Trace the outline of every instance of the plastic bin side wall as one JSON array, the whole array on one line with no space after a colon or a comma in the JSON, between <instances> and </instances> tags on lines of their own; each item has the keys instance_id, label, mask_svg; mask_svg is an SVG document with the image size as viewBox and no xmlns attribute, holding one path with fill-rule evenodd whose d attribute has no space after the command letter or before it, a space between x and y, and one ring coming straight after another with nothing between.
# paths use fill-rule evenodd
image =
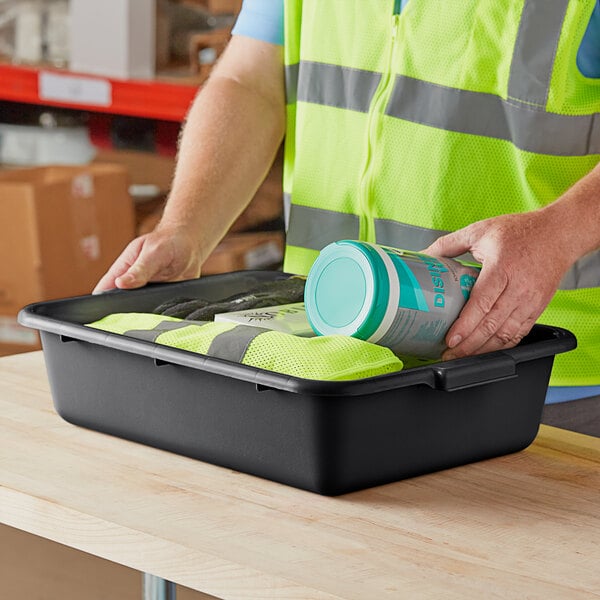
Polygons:
<instances>
[{"instance_id":1,"label":"plastic bin side wall","mask_svg":"<svg viewBox=\"0 0 600 600\"><path fill-rule=\"evenodd\" d=\"M261 392L251 383L175 365L158 366L149 358L79 341L62 342L55 334L42 333L42 340L55 408L61 417L74 424L305 489L319 491L327 477L327 454L323 452L322 406L317 398L288 393Z\"/></svg>"},{"instance_id":2,"label":"plastic bin side wall","mask_svg":"<svg viewBox=\"0 0 600 600\"><path fill-rule=\"evenodd\" d=\"M257 391L255 384L195 369L172 365L156 366L151 358L78 341L63 342L55 334L41 333L56 411L68 422L322 494L335 495L521 450L534 440L538 428L553 356L519 364L517 378L450 392L435 390L423 385L360 396L317 396L274 390Z\"/></svg>"}]
</instances>

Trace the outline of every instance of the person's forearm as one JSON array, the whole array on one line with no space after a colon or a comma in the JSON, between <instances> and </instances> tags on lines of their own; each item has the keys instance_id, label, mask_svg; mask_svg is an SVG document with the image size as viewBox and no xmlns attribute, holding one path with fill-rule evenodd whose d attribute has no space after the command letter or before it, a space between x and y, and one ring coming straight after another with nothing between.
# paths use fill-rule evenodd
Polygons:
<instances>
[{"instance_id":1,"label":"person's forearm","mask_svg":"<svg viewBox=\"0 0 600 600\"><path fill-rule=\"evenodd\" d=\"M556 237L552 236L556 243L561 242L565 251L573 261L596 249L600 249L600 164L587 175L579 181L553 203L539 211L546 214L554 224L556 231Z\"/></svg>"},{"instance_id":2,"label":"person's forearm","mask_svg":"<svg viewBox=\"0 0 600 600\"><path fill-rule=\"evenodd\" d=\"M198 235L201 257L206 258L251 199L266 175L281 143L285 127L285 104L283 84L283 66L275 48L266 47L266 55L261 56L261 47L254 57L255 61L264 60L264 64L254 70L254 80L239 63L250 58L240 55L240 45L230 50L194 102L187 119L180 142L179 153L172 190L159 227L185 227Z\"/></svg>"}]
</instances>

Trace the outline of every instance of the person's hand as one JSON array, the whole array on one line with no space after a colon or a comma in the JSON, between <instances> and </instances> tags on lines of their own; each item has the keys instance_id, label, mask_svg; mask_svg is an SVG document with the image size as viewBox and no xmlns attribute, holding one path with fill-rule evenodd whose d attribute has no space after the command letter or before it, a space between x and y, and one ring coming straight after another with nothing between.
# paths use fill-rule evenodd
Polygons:
<instances>
[{"instance_id":1,"label":"person's hand","mask_svg":"<svg viewBox=\"0 0 600 600\"><path fill-rule=\"evenodd\" d=\"M443 355L444 360L514 347L527 334L554 294L562 277L575 259L569 251L568 230L544 210L526 213L505 215L480 221L440 238L422 252L443 257L455 257L469 251L482 266L481 272L473 288L469 299L458 318L446 334L447 349Z\"/></svg>"},{"instance_id":2,"label":"person's hand","mask_svg":"<svg viewBox=\"0 0 600 600\"><path fill-rule=\"evenodd\" d=\"M150 282L160 282L175 281L194 278L200 276L201 259L198 240L186 230L179 228L159 227L155 231L133 239L98 283L92 293L98 293L115 288L126 289L140 288Z\"/></svg>"}]
</instances>

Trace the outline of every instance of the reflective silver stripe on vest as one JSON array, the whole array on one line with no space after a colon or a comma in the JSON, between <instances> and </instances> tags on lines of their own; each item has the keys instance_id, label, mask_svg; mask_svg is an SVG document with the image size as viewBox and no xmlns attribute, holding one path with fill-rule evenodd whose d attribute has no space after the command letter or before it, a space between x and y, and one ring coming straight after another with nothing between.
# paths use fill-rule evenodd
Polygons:
<instances>
[{"instance_id":1,"label":"reflective silver stripe on vest","mask_svg":"<svg viewBox=\"0 0 600 600\"><path fill-rule=\"evenodd\" d=\"M394 87L386 112L388 116L445 130L507 141L524 151L555 156L583 156L600 153L600 115L564 115L538 110L545 107L552 74L555 54L569 0L525 0L515 44L506 100L496 95L451 88L400 75L396 75ZM299 65L289 65L286 69L286 79L288 102L296 98L302 101L367 113L381 77L381 73L303 60Z\"/></svg>"},{"instance_id":2,"label":"reflective silver stripe on vest","mask_svg":"<svg viewBox=\"0 0 600 600\"><path fill-rule=\"evenodd\" d=\"M377 244L380 244L412 251L420 251L427 247L438 238L449 232L447 231L430 229L411 225L392 220L384 219L374 219Z\"/></svg>"},{"instance_id":3,"label":"reflective silver stripe on vest","mask_svg":"<svg viewBox=\"0 0 600 600\"><path fill-rule=\"evenodd\" d=\"M292 205L292 219L291 228L294 232L293 242L288 238L287 244L314 250L320 250L330 243L344 239L358 239L358 217L344 213L337 213L333 211ZM415 251L423 250L439 237L450 231L420 227L386 219L374 219L377 244ZM600 287L600 250L593 252L578 260L562 279L559 289L566 290ZM471 262L477 262L469 252L456 257ZM321 237L312 236L311 228L321 230L322 226L323 230ZM355 226L353 232L348 231L352 222Z\"/></svg>"},{"instance_id":4,"label":"reflective silver stripe on vest","mask_svg":"<svg viewBox=\"0 0 600 600\"><path fill-rule=\"evenodd\" d=\"M445 130L509 141L522 150L542 154L562 156L580 156L600 153L600 132L599 115L569 116L535 110L524 105L506 101L495 95L450 88L403 76L397 76L392 94L386 112L389 116Z\"/></svg>"},{"instance_id":5,"label":"reflective silver stripe on vest","mask_svg":"<svg viewBox=\"0 0 600 600\"><path fill-rule=\"evenodd\" d=\"M375 219L375 227L377 243L398 248L415 251L420 251L426 248L439 237L446 235L449 231L432 229L419 227L391 220ZM600 287L600 250L589 253L577 261L567 272L561 281L558 289L565 290L572 290L586 288ZM470 253L466 253L456 258L471 262L477 262Z\"/></svg>"},{"instance_id":6,"label":"reflective silver stripe on vest","mask_svg":"<svg viewBox=\"0 0 600 600\"><path fill-rule=\"evenodd\" d=\"M298 80L299 72L299 63L288 65L285 66L285 77L286 99L287 104L294 104L297 99Z\"/></svg>"},{"instance_id":7,"label":"reflective silver stripe on vest","mask_svg":"<svg viewBox=\"0 0 600 600\"><path fill-rule=\"evenodd\" d=\"M372 99L381 79L381 73L315 62L301 61L299 69L297 95L297 100L301 101L368 113Z\"/></svg>"},{"instance_id":8,"label":"reflective silver stripe on vest","mask_svg":"<svg viewBox=\"0 0 600 600\"><path fill-rule=\"evenodd\" d=\"M591 154L600 154L600 115L565 115L545 112L511 99L505 100L496 95L452 88L397 74L391 97L386 110L388 116L445 130L503 140L512 143L521 150L542 154L560 156L583 156ZM372 98L382 74L319 63L301 63L297 94L299 100L312 103L368 113Z\"/></svg>"},{"instance_id":9,"label":"reflective silver stripe on vest","mask_svg":"<svg viewBox=\"0 0 600 600\"><path fill-rule=\"evenodd\" d=\"M232 329L216 336L211 343L207 352L208 356L219 358L235 362L242 362L249 345L258 335L269 331L268 329L244 325L238 325Z\"/></svg>"},{"instance_id":10,"label":"reflective silver stripe on vest","mask_svg":"<svg viewBox=\"0 0 600 600\"><path fill-rule=\"evenodd\" d=\"M126 331L123 335L134 337L146 341L155 342L158 337L159 336L164 333L179 329L192 325L200 326L207 323L204 321L162 321L153 328L149 330L132 330Z\"/></svg>"},{"instance_id":11,"label":"reflective silver stripe on vest","mask_svg":"<svg viewBox=\"0 0 600 600\"><path fill-rule=\"evenodd\" d=\"M565 290L572 290L576 289L600 287L600 250L596 250L588 254L577 261L565 275L561 281L558 289Z\"/></svg>"},{"instance_id":12,"label":"reflective silver stripe on vest","mask_svg":"<svg viewBox=\"0 0 600 600\"><path fill-rule=\"evenodd\" d=\"M419 252L425 249L438 238L450 232L446 230L438 230L420 227L386 219L374 219L376 236L376 240L378 244ZM470 262L477 262L469 252L455 258Z\"/></svg>"},{"instance_id":13,"label":"reflective silver stripe on vest","mask_svg":"<svg viewBox=\"0 0 600 600\"><path fill-rule=\"evenodd\" d=\"M520 22L512 60L508 86L508 97L525 103L542 107L546 106L554 60L569 0L525 0Z\"/></svg>"},{"instance_id":14,"label":"reflective silver stripe on vest","mask_svg":"<svg viewBox=\"0 0 600 600\"><path fill-rule=\"evenodd\" d=\"M314 250L321 250L330 243L344 239L358 239L359 233L359 219L357 215L292 204L290 212L290 222L286 240L287 245L301 247Z\"/></svg>"}]
</instances>

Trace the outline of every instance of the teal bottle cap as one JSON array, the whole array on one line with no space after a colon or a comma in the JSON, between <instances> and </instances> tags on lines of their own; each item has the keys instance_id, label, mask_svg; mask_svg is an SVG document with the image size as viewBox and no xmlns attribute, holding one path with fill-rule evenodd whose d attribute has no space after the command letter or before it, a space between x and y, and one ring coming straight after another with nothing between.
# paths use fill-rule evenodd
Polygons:
<instances>
[{"instance_id":1,"label":"teal bottle cap","mask_svg":"<svg viewBox=\"0 0 600 600\"><path fill-rule=\"evenodd\" d=\"M309 272L306 283L304 298L307 318L315 333L322 335L338 334L351 336L366 340L376 331L385 315L389 293L389 281L386 268L380 256L370 245L352 240L342 240L329 245L322 250Z\"/></svg>"}]
</instances>

